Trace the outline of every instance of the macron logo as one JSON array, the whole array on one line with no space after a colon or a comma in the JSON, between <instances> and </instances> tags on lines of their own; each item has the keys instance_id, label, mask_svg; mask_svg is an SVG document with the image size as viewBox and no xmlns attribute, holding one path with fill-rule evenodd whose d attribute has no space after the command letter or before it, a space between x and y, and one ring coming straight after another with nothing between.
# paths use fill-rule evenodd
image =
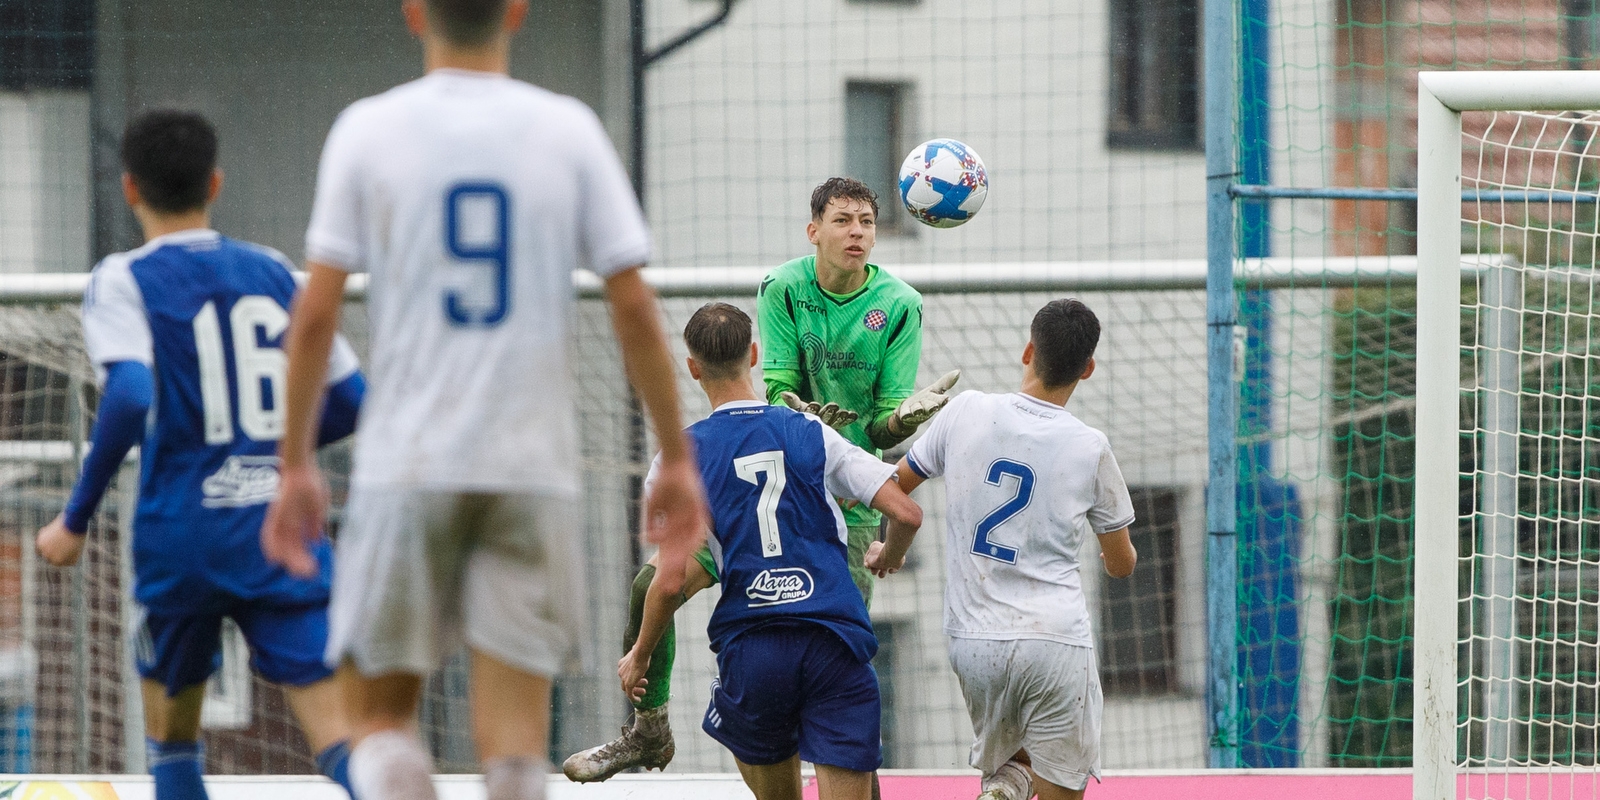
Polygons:
<instances>
[{"instance_id":1,"label":"macron logo","mask_svg":"<svg viewBox=\"0 0 1600 800\"><path fill-rule=\"evenodd\" d=\"M229 456L218 471L204 479L201 486L203 495L202 506L209 508L252 506L270 502L274 497L279 481L276 456Z\"/></svg>"},{"instance_id":2,"label":"macron logo","mask_svg":"<svg viewBox=\"0 0 1600 800\"><path fill-rule=\"evenodd\" d=\"M748 607L757 608L799 602L809 598L814 590L814 580L806 570L801 568L781 568L763 570L752 580L745 592L751 602Z\"/></svg>"}]
</instances>

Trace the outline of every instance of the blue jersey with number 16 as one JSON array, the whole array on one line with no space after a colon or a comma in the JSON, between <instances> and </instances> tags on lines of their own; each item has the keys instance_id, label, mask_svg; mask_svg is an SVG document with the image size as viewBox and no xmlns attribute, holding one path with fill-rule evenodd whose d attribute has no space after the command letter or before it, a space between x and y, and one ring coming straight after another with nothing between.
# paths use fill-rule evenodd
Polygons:
<instances>
[{"instance_id":1,"label":"blue jersey with number 16","mask_svg":"<svg viewBox=\"0 0 1600 800\"><path fill-rule=\"evenodd\" d=\"M713 517L713 535L709 544L721 572L723 593L708 626L712 649L718 652L739 634L772 622L797 620L815 623L835 632L864 663L878 648L861 594L848 573L845 520L833 496L869 503L895 469L849 443L816 418L782 407L744 401L726 404L690 428Z\"/></svg>"},{"instance_id":2,"label":"blue jersey with number 16","mask_svg":"<svg viewBox=\"0 0 1600 800\"><path fill-rule=\"evenodd\" d=\"M237 600L324 602L328 592L328 560L325 541L318 552L323 568L320 579L298 580L264 558L258 540L264 514L278 484L276 447L283 431L285 355L280 348L296 286L284 257L269 249L224 237L211 230L191 230L156 238L140 249L107 257L94 271L82 305L86 347L102 381L108 364L131 361L150 366L154 379L154 398L141 447L140 493L132 531L137 600L152 611L196 613ZM341 338L330 365L330 383L341 381L356 371L355 355Z\"/></svg>"}]
</instances>

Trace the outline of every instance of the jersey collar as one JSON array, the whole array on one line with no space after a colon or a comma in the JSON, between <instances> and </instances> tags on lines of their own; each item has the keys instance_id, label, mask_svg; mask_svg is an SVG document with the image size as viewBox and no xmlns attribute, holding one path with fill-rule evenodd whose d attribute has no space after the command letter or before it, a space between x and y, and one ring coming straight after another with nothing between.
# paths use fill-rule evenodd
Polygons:
<instances>
[{"instance_id":1,"label":"jersey collar","mask_svg":"<svg viewBox=\"0 0 1600 800\"><path fill-rule=\"evenodd\" d=\"M733 410L741 408L762 407L768 404L757 400L736 400L727 402L717 407L713 410L713 414L722 412L726 410Z\"/></svg>"},{"instance_id":2,"label":"jersey collar","mask_svg":"<svg viewBox=\"0 0 1600 800\"><path fill-rule=\"evenodd\" d=\"M1065 411L1065 405L1058 405L1017 390L1013 395L1023 400L1042 407L1057 411Z\"/></svg>"},{"instance_id":3,"label":"jersey collar","mask_svg":"<svg viewBox=\"0 0 1600 800\"><path fill-rule=\"evenodd\" d=\"M210 228L194 228L165 234L150 240L142 249L155 249L166 245L183 244L206 241L212 241L220 238L221 234Z\"/></svg>"}]
</instances>

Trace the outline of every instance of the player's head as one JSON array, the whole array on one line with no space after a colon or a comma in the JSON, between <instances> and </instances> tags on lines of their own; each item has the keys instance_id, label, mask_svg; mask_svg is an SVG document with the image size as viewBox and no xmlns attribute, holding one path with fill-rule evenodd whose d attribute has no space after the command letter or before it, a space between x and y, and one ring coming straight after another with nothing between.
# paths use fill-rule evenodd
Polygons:
<instances>
[{"instance_id":1,"label":"player's head","mask_svg":"<svg viewBox=\"0 0 1600 800\"><path fill-rule=\"evenodd\" d=\"M1037 312L1031 324L1030 341L1024 353L1024 362L1047 389L1063 388L1089 376L1094 368L1094 355L1100 335L1100 324L1094 312L1076 299L1059 299L1047 304Z\"/></svg>"},{"instance_id":2,"label":"player's head","mask_svg":"<svg viewBox=\"0 0 1600 800\"><path fill-rule=\"evenodd\" d=\"M807 226L808 240L817 246L817 260L845 270L864 269L875 242L878 200L874 192L862 182L853 178L835 177L825 181L814 189L810 202L811 219Z\"/></svg>"},{"instance_id":3,"label":"player's head","mask_svg":"<svg viewBox=\"0 0 1600 800\"><path fill-rule=\"evenodd\" d=\"M528 9L528 0L406 0L404 8L408 26L414 34L429 44L437 44L457 50L479 50L500 44L520 27Z\"/></svg>"},{"instance_id":4,"label":"player's head","mask_svg":"<svg viewBox=\"0 0 1600 800\"><path fill-rule=\"evenodd\" d=\"M692 315L684 330L684 339L689 352L688 366L692 376L701 383L747 380L756 360L756 349L752 339L752 324L750 318L744 311L728 303L714 302L703 306Z\"/></svg>"},{"instance_id":5,"label":"player's head","mask_svg":"<svg viewBox=\"0 0 1600 800\"><path fill-rule=\"evenodd\" d=\"M153 110L139 115L127 125L121 143L124 196L139 215L171 216L203 211L221 190L222 176L217 168L218 138L212 125L198 113L175 110Z\"/></svg>"}]
</instances>

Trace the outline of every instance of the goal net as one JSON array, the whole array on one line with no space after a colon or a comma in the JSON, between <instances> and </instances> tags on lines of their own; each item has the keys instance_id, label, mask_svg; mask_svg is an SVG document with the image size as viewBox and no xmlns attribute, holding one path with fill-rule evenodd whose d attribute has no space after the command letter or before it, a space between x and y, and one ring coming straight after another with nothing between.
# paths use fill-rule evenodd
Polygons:
<instances>
[{"instance_id":1,"label":"goal net","mask_svg":"<svg viewBox=\"0 0 1600 800\"><path fill-rule=\"evenodd\" d=\"M1580 109L1600 108L1600 79L1557 73L1492 74L1424 74L1419 112L1419 365L1417 469L1416 798L1600 797L1596 776L1600 687L1600 295L1595 266L1600 172L1600 114Z\"/></svg>"}]
</instances>

